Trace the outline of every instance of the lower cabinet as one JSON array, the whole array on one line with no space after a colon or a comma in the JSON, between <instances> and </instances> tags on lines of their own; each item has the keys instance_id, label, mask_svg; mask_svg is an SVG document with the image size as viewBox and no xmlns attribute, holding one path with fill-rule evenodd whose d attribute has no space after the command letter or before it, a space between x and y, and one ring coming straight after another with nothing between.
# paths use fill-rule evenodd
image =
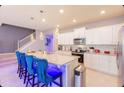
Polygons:
<instances>
[{"instance_id":1,"label":"lower cabinet","mask_svg":"<svg viewBox=\"0 0 124 93\"><path fill-rule=\"evenodd\" d=\"M109 74L114 75L118 75L117 63L116 56L108 55L104 55L100 54L102 55L94 54L90 54L86 53L85 55L84 53L84 66L87 68L95 69L95 70L103 72Z\"/></svg>"}]
</instances>

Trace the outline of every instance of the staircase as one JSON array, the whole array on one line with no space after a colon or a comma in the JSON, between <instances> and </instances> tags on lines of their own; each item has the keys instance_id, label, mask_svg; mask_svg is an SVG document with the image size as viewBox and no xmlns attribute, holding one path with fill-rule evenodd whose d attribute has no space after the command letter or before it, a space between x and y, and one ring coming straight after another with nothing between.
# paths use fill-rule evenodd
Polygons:
<instances>
[{"instance_id":1,"label":"staircase","mask_svg":"<svg viewBox=\"0 0 124 93\"><path fill-rule=\"evenodd\" d=\"M22 50L26 50L24 49L28 50L26 49L30 47L28 46L32 46L30 45L36 41L36 32L33 33L27 36L21 40L18 41L18 50L25 52Z\"/></svg>"},{"instance_id":2,"label":"staircase","mask_svg":"<svg viewBox=\"0 0 124 93\"><path fill-rule=\"evenodd\" d=\"M15 53L2 53L4 54L0 54L0 67L3 66L11 65L12 64L16 64L16 62L17 62Z\"/></svg>"}]
</instances>

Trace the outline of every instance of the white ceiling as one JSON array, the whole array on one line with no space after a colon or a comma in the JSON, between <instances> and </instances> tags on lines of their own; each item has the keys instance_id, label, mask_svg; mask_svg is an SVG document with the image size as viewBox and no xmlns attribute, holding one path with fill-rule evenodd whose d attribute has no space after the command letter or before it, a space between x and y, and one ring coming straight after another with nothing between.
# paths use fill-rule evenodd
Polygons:
<instances>
[{"instance_id":1,"label":"white ceiling","mask_svg":"<svg viewBox=\"0 0 124 93\"><path fill-rule=\"evenodd\" d=\"M116 6L109 5L111 6L99 6L97 5L93 6L89 5L91 6L85 5L65 6L57 5L59 6L39 5L4 5L0 8L0 22L2 23L6 23L8 24L20 26L29 28L41 30L41 31L49 29L55 28L58 23L60 26L60 28L63 28L71 26L82 23L83 24L89 23L92 22L106 19L118 16L124 16L124 7L115 5ZM105 9L106 13L105 15L100 15L100 11ZM60 8L61 9L64 9L64 13L62 14L59 13ZM72 20L74 18L78 21L75 23L73 23ZM46 22L42 22L42 18L45 18L46 20ZM40 10L43 10L44 12L45 13L40 13ZM29 19L32 17L34 17L34 20Z\"/></svg>"}]
</instances>

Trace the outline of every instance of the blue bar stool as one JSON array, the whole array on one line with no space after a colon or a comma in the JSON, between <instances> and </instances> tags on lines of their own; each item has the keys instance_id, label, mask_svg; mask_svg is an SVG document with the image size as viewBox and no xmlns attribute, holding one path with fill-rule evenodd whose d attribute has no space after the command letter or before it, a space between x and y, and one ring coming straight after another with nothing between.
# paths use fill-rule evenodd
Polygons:
<instances>
[{"instance_id":1,"label":"blue bar stool","mask_svg":"<svg viewBox=\"0 0 124 93\"><path fill-rule=\"evenodd\" d=\"M32 86L33 87L35 83L36 71L36 67L34 65L34 59L32 55L28 56L29 55L26 55L27 69L27 78L28 76L26 86L27 88L29 82ZM33 82L30 82L31 81Z\"/></svg>"},{"instance_id":2,"label":"blue bar stool","mask_svg":"<svg viewBox=\"0 0 124 93\"><path fill-rule=\"evenodd\" d=\"M27 74L27 65L26 60L25 53L20 53L21 66L21 73L20 77L22 78L23 75L24 79L24 82L23 82L25 85Z\"/></svg>"},{"instance_id":3,"label":"blue bar stool","mask_svg":"<svg viewBox=\"0 0 124 93\"><path fill-rule=\"evenodd\" d=\"M38 87L40 83L43 83L42 87L45 86L47 87L50 83L50 85L51 87L53 82L54 83L60 86L61 88L62 86L62 73L60 69L52 68L48 68L48 61L44 59L37 59L39 58L35 59L37 63L37 76L38 80L37 85ZM60 78L60 84L54 81L58 78Z\"/></svg>"},{"instance_id":4,"label":"blue bar stool","mask_svg":"<svg viewBox=\"0 0 124 93\"><path fill-rule=\"evenodd\" d=\"M18 51L16 51L16 55L18 64L17 73L19 73L19 78L22 72L21 73L22 69L21 71L22 68L22 65L20 57L20 52Z\"/></svg>"}]
</instances>

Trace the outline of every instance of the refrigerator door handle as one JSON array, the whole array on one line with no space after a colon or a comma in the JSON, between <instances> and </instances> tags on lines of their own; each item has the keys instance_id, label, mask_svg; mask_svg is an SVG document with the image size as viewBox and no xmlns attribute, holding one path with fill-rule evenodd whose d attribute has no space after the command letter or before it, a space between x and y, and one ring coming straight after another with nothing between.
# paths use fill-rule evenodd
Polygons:
<instances>
[{"instance_id":1,"label":"refrigerator door handle","mask_svg":"<svg viewBox=\"0 0 124 93\"><path fill-rule=\"evenodd\" d=\"M120 55L119 50L119 43L118 41L117 48L117 67L119 70L119 53Z\"/></svg>"}]
</instances>

